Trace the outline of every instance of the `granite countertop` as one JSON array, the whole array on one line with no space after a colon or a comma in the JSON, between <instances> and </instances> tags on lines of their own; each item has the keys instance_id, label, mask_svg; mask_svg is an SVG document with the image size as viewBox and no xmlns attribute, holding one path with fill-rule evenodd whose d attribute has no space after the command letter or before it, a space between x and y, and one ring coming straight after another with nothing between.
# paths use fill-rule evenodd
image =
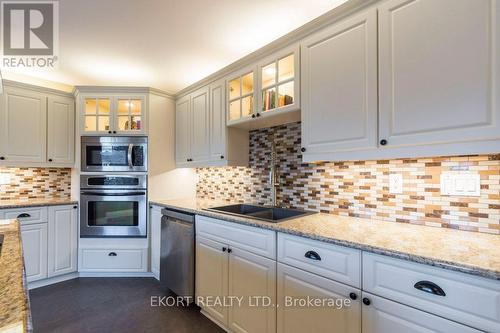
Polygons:
<instances>
[{"instance_id":1,"label":"granite countertop","mask_svg":"<svg viewBox=\"0 0 500 333\"><path fill-rule=\"evenodd\" d=\"M186 200L151 200L150 204L184 211L237 223L264 228L277 231L309 238L412 261L498 280L500 280L500 237L496 235L416 225L397 223L368 219L340 216L320 213L276 223L272 223L248 218L240 217L204 210L206 208L229 204L231 203L199 199Z\"/></svg>"},{"instance_id":2,"label":"granite countertop","mask_svg":"<svg viewBox=\"0 0 500 333\"><path fill-rule=\"evenodd\" d=\"M0 209L17 208L35 207L46 206L70 205L78 204L78 201L73 200L66 198L45 198L43 199L29 199L7 200L0 200Z\"/></svg>"},{"instance_id":3,"label":"granite countertop","mask_svg":"<svg viewBox=\"0 0 500 333\"><path fill-rule=\"evenodd\" d=\"M0 234L4 235L4 238L0 254L0 332L32 332L32 327L29 303L29 297L25 275L19 224L18 220L0 220Z\"/></svg>"}]
</instances>

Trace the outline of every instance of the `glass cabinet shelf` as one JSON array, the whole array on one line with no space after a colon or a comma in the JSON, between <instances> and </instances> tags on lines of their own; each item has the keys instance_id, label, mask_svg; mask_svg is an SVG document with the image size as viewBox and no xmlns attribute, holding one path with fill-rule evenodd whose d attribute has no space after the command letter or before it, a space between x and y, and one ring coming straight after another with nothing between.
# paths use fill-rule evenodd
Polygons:
<instances>
[{"instance_id":1,"label":"glass cabinet shelf","mask_svg":"<svg viewBox=\"0 0 500 333\"><path fill-rule=\"evenodd\" d=\"M260 67L261 85L261 100L260 111L266 112L294 104L295 100L295 54L291 53L283 57L274 60L270 63Z\"/></svg>"}]
</instances>

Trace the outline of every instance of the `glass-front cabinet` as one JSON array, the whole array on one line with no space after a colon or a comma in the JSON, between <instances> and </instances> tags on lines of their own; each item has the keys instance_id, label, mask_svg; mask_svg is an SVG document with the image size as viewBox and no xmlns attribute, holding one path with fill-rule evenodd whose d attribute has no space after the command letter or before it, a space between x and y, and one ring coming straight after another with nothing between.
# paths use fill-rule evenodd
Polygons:
<instances>
[{"instance_id":1,"label":"glass-front cabinet","mask_svg":"<svg viewBox=\"0 0 500 333\"><path fill-rule=\"evenodd\" d=\"M300 120L300 97L299 90L300 86L299 49L297 44L279 51L251 66L234 73L227 77L227 125L245 128L258 128L264 126L272 126L276 124Z\"/></svg>"},{"instance_id":2,"label":"glass-front cabinet","mask_svg":"<svg viewBox=\"0 0 500 333\"><path fill-rule=\"evenodd\" d=\"M229 77L227 88L228 104L228 124L237 122L241 122L241 120L247 119L253 116L255 117L255 81L256 77L254 68L247 68Z\"/></svg>"},{"instance_id":3,"label":"glass-front cabinet","mask_svg":"<svg viewBox=\"0 0 500 333\"><path fill-rule=\"evenodd\" d=\"M81 113L81 133L84 135L125 134L130 135L137 134L145 134L145 96L141 95L122 95L116 96L104 95L86 95L80 97Z\"/></svg>"},{"instance_id":4,"label":"glass-front cabinet","mask_svg":"<svg viewBox=\"0 0 500 333\"><path fill-rule=\"evenodd\" d=\"M296 110L300 109L299 100L299 90L300 86L299 77L299 49L297 45L283 50L261 61L258 66L259 79L258 110L257 112L263 115L278 112L284 112Z\"/></svg>"}]
</instances>

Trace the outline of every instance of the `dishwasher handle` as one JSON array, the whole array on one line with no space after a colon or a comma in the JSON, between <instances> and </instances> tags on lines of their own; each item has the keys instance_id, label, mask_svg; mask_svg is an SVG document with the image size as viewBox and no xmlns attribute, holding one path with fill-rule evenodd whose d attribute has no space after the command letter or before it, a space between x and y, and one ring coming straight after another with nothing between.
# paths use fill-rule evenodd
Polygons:
<instances>
[{"instance_id":1,"label":"dishwasher handle","mask_svg":"<svg viewBox=\"0 0 500 333\"><path fill-rule=\"evenodd\" d=\"M177 220L184 221L182 222L194 223L195 218L194 215L190 214L188 214L172 210L166 209L162 209L161 213L162 213L163 216L166 216Z\"/></svg>"}]
</instances>

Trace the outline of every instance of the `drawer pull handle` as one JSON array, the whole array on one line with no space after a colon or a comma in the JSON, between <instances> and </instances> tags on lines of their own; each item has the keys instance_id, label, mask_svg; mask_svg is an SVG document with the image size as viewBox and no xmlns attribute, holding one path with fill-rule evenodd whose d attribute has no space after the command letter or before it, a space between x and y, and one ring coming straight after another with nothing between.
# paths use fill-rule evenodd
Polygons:
<instances>
[{"instance_id":1,"label":"drawer pull handle","mask_svg":"<svg viewBox=\"0 0 500 333\"><path fill-rule=\"evenodd\" d=\"M31 217L31 215L27 213L22 213L18 215L17 218L27 218Z\"/></svg>"},{"instance_id":2,"label":"drawer pull handle","mask_svg":"<svg viewBox=\"0 0 500 333\"><path fill-rule=\"evenodd\" d=\"M114 257L118 255L114 252L111 252L107 255L109 256L113 256Z\"/></svg>"},{"instance_id":3,"label":"drawer pull handle","mask_svg":"<svg viewBox=\"0 0 500 333\"><path fill-rule=\"evenodd\" d=\"M321 257L320 256L317 252L313 251L308 251L305 253L305 257L312 260L321 261Z\"/></svg>"},{"instance_id":4,"label":"drawer pull handle","mask_svg":"<svg viewBox=\"0 0 500 333\"><path fill-rule=\"evenodd\" d=\"M416 283L415 283L414 287L419 290L439 296L446 296L446 295L442 288L440 287L436 284L432 282L428 281L420 281Z\"/></svg>"}]
</instances>

